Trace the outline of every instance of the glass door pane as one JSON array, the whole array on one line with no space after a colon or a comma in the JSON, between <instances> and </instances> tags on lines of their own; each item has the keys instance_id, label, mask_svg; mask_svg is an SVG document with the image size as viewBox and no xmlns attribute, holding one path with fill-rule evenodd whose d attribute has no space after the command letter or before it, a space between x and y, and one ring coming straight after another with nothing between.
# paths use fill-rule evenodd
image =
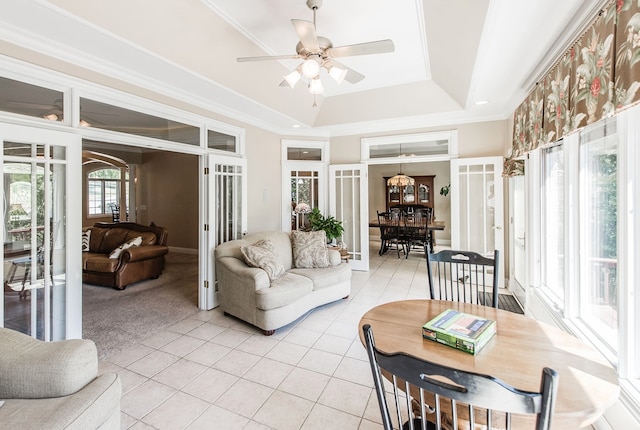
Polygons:
<instances>
[{"instance_id":1,"label":"glass door pane","mask_svg":"<svg viewBox=\"0 0 640 430\"><path fill-rule=\"evenodd\" d=\"M614 121L610 121L601 126L581 134L580 149L580 254L580 318L592 328L594 333L614 351L618 351L618 295L617 272L618 263L617 244L617 139Z\"/></svg>"},{"instance_id":2,"label":"glass door pane","mask_svg":"<svg viewBox=\"0 0 640 430\"><path fill-rule=\"evenodd\" d=\"M291 221L291 230L304 230L308 228L308 214L314 208L319 208L319 172L307 170L291 170L291 206L292 210Z\"/></svg>"},{"instance_id":3,"label":"glass door pane","mask_svg":"<svg viewBox=\"0 0 640 430\"><path fill-rule=\"evenodd\" d=\"M81 283L75 286L74 291L79 294L72 300L68 300L68 260L67 235L69 215L67 197L68 185L67 146L55 144L56 140L64 141L69 135L57 132L37 131L20 127L16 134L22 137L21 141L6 139L14 130L0 127L5 136L2 141L2 172L3 206L2 216L3 234L3 290L1 314L3 326L22 332L43 340L54 340L80 336L81 311L80 306ZM69 322L68 305L74 305L73 322ZM38 143L27 142L30 133ZM74 273L79 280L80 267Z\"/></svg>"},{"instance_id":4,"label":"glass door pane","mask_svg":"<svg viewBox=\"0 0 640 430\"><path fill-rule=\"evenodd\" d=\"M514 238L513 239L513 276L515 283L513 292L524 307L526 304L526 287L527 283L526 272L526 207L525 184L525 176L516 176L509 179L512 191L511 208L512 225Z\"/></svg>"},{"instance_id":5,"label":"glass door pane","mask_svg":"<svg viewBox=\"0 0 640 430\"><path fill-rule=\"evenodd\" d=\"M338 239L349 254L349 262L354 270L368 270L369 265L368 226L368 221L367 217L368 207L367 181L363 180L366 176L365 166L357 164L350 165L330 165L330 214L343 223L344 230L342 239Z\"/></svg>"}]
</instances>

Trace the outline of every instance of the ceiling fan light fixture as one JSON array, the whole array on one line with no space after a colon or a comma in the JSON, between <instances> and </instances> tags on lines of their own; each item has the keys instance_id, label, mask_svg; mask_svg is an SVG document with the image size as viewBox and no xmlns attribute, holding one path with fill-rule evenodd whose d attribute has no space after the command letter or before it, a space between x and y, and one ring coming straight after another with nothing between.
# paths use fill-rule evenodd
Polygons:
<instances>
[{"instance_id":1,"label":"ceiling fan light fixture","mask_svg":"<svg viewBox=\"0 0 640 430\"><path fill-rule=\"evenodd\" d=\"M329 75L339 84L341 84L345 78L348 70L333 66L329 69Z\"/></svg>"},{"instance_id":2,"label":"ceiling fan light fixture","mask_svg":"<svg viewBox=\"0 0 640 430\"><path fill-rule=\"evenodd\" d=\"M296 83L300 80L301 76L300 72L296 69L284 77L285 80L289 85L292 89L294 88Z\"/></svg>"},{"instance_id":3,"label":"ceiling fan light fixture","mask_svg":"<svg viewBox=\"0 0 640 430\"><path fill-rule=\"evenodd\" d=\"M324 92L324 88L320 79L316 78L309 81L309 92L312 94L321 94Z\"/></svg>"},{"instance_id":4,"label":"ceiling fan light fixture","mask_svg":"<svg viewBox=\"0 0 640 430\"><path fill-rule=\"evenodd\" d=\"M320 64L313 58L309 58L303 62L301 66L302 74L306 77L310 79L316 78L319 74L320 70Z\"/></svg>"}]
</instances>

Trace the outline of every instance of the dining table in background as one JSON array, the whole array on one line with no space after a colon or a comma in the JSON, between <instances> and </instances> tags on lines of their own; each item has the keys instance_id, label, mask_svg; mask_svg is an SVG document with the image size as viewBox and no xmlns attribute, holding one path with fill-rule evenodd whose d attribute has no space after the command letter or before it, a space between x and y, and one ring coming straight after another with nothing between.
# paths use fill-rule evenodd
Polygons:
<instances>
[{"instance_id":1,"label":"dining table in background","mask_svg":"<svg viewBox=\"0 0 640 430\"><path fill-rule=\"evenodd\" d=\"M541 374L544 367L552 368L559 373L559 385L551 428L560 430L582 428L595 422L618 398L619 388L616 371L600 352L591 346L566 332L539 321L511 312L481 305L437 300L406 300L387 303L374 307L364 314L359 324L359 336L364 345L362 326L368 324L372 326L376 347L386 353L403 352L428 361L467 371L494 376L518 389L536 392L540 390ZM452 309L496 321L497 333L477 355L472 355L422 337L422 326L447 309Z\"/></svg>"},{"instance_id":2,"label":"dining table in background","mask_svg":"<svg viewBox=\"0 0 640 430\"><path fill-rule=\"evenodd\" d=\"M445 229L445 221L433 221L427 224L427 229L429 232L428 239L429 252L434 253L434 247L435 241L433 231L441 231ZM379 228L380 224L377 219L369 221L369 228Z\"/></svg>"}]
</instances>

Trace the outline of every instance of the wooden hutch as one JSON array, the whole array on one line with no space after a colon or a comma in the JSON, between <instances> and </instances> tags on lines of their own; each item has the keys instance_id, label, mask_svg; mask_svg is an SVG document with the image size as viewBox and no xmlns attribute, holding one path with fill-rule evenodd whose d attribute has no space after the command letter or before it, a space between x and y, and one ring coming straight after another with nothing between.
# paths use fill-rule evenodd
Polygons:
<instances>
[{"instance_id":1,"label":"wooden hutch","mask_svg":"<svg viewBox=\"0 0 640 430\"><path fill-rule=\"evenodd\" d=\"M384 181L386 193L386 210L388 211L394 207L410 208L423 207L429 207L433 209L435 214L434 205L434 182L435 174L428 176L411 176L415 181L415 185L399 186L387 185L387 180L391 177L384 177Z\"/></svg>"}]
</instances>

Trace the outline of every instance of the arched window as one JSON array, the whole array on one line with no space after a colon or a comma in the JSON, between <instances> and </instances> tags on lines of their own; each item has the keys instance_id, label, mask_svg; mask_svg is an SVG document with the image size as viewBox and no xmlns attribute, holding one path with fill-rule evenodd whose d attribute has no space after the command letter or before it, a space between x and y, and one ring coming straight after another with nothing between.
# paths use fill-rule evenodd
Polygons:
<instances>
[{"instance_id":1,"label":"arched window","mask_svg":"<svg viewBox=\"0 0 640 430\"><path fill-rule=\"evenodd\" d=\"M88 215L111 215L113 205L118 206L120 203L121 177L121 170L116 168L105 168L92 171L88 175L88 194L87 198L88 204ZM128 171L125 175L126 201L128 201L129 188L128 185Z\"/></svg>"}]
</instances>

